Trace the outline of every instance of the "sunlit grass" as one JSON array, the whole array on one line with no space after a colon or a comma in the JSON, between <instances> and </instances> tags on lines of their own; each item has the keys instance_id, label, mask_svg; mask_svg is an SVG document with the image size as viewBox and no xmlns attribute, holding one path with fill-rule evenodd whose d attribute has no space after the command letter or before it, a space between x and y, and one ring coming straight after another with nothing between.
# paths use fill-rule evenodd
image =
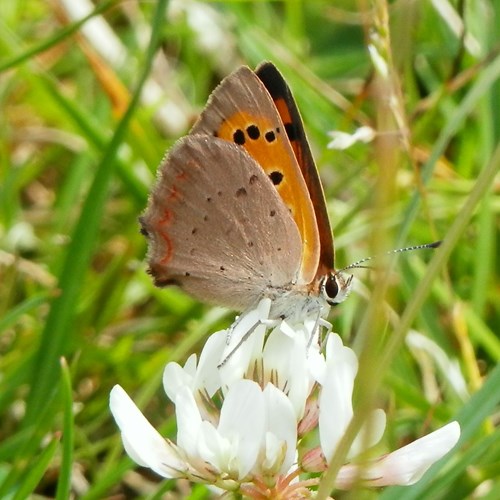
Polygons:
<instances>
[{"instance_id":1,"label":"sunlit grass","mask_svg":"<svg viewBox=\"0 0 500 500\"><path fill-rule=\"evenodd\" d=\"M172 410L161 389L161 372L167 361L184 361L191 352L197 351L208 334L231 323L234 314L199 304L176 289L156 290L144 268L145 244L137 222L164 151L189 129L214 86L241 63L254 67L262 60L272 60L286 76L299 105L324 184L335 237L338 267L387 249L443 239L440 250L404 255L388 274L377 268L356 273L363 287L330 315L335 329L361 355L360 405L373 399L387 410L389 422L384 444L388 451L458 417L464 431L459 447L415 486L349 494L355 498L466 498L475 493L500 497L498 432L495 417L500 397L499 295L497 253L499 198L498 194L500 75L498 24L500 9L497 1L471 4L454 18L438 12L448 2L373 2L364 14L351 2L172 2L165 8L161 3L99 2L96 15L82 24L60 2L12 1L2 3L0 21L1 72L0 211L0 415L0 497L24 498L32 492L49 497L103 498L118 495L159 497L170 489L175 498L209 498L208 489L161 481L137 468L126 457L108 409L109 389L119 382L167 437L176 439ZM457 363L465 391L457 390L457 381L438 365L432 353L412 350L404 337L410 327L436 344L450 361ZM375 142L340 151L327 150L328 130L351 131L368 124L380 133ZM367 46L375 45L390 74L385 80L374 67ZM92 18L105 23L90 31ZM61 370L61 356L69 368ZM335 499L349 496L335 491Z\"/></svg>"}]
</instances>

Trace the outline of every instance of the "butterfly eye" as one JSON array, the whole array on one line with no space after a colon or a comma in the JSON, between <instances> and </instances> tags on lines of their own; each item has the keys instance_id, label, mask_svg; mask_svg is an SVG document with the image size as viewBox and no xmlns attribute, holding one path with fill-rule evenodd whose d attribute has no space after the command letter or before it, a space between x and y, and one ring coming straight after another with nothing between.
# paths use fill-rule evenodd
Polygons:
<instances>
[{"instance_id":1,"label":"butterfly eye","mask_svg":"<svg viewBox=\"0 0 500 500\"><path fill-rule=\"evenodd\" d=\"M334 274L329 274L324 280L321 288L324 296L327 302L331 305L334 305L338 302L335 299L339 292L339 285L337 280L337 276Z\"/></svg>"},{"instance_id":2,"label":"butterfly eye","mask_svg":"<svg viewBox=\"0 0 500 500\"><path fill-rule=\"evenodd\" d=\"M344 276L340 271L335 271L330 274L322 278L321 287L320 286L321 293L328 304L332 305L336 305L344 301L351 289L351 285L353 276Z\"/></svg>"}]
</instances>

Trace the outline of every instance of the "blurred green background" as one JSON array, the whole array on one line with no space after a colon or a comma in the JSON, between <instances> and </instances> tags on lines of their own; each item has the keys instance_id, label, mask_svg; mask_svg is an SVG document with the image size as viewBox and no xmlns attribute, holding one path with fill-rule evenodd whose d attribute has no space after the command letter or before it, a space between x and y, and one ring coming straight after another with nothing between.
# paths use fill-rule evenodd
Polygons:
<instances>
[{"instance_id":1,"label":"blurred green background","mask_svg":"<svg viewBox=\"0 0 500 500\"><path fill-rule=\"evenodd\" d=\"M362 378L376 372L384 379L376 404L389 413L385 444L389 451L458 417L464 433L456 451L414 487L335 494L335 498L500 498L500 445L498 419L500 393L499 286L498 275L500 91L500 1L340 1L130 2L10 0L0 3L0 385L0 498L213 498L208 489L178 481L162 482L153 474L135 467L125 455L108 407L108 392L116 382L126 389L161 433L175 440L174 410L161 389L162 369L169 360L183 362L191 352L198 351L207 335L230 324L235 313L202 305L175 289L155 290L144 264L146 245L137 225L159 162L172 143L187 132L216 84L242 63L254 67L263 60L272 60L286 77L299 106L324 185L336 243L338 268L382 250L444 239L441 250L406 254L390 272L363 270L355 273L363 285L330 315L335 330L362 355ZM364 124L376 130L376 140L341 151L327 148L332 129L351 133ZM403 340L409 326L431 342L426 350ZM367 327L364 311L376 301L377 320ZM388 286L387 307L371 295Z\"/></svg>"}]
</instances>

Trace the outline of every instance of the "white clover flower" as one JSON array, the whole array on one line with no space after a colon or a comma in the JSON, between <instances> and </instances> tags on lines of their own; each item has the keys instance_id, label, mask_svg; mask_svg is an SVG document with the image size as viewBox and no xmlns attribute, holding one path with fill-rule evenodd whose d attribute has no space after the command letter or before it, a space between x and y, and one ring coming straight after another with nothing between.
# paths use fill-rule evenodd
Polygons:
<instances>
[{"instance_id":1,"label":"white clover flower","mask_svg":"<svg viewBox=\"0 0 500 500\"><path fill-rule=\"evenodd\" d=\"M304 470L318 472L326 470L328 463L326 457L333 457L336 449L353 416L352 395L358 362L354 352L343 345L341 339L336 335L329 335L324 357L320 354L315 357L314 372L320 386L319 405L319 426L320 446L304 455L302 466ZM335 484L338 489L348 489L361 482L364 486L376 487L392 485L410 485L418 481L429 468L455 446L460 436L460 426L456 421L451 423L393 452L374 460L365 461L355 464L347 464L340 468ZM347 459L353 459L379 442L382 437L386 423L385 413L378 408L368 416L363 427L352 444Z\"/></svg>"},{"instance_id":2,"label":"white clover flower","mask_svg":"<svg viewBox=\"0 0 500 500\"><path fill-rule=\"evenodd\" d=\"M345 432L353 416L352 397L354 382L358 367L358 361L353 351L343 345L339 335L330 335L327 342L325 357L319 356L315 369L321 388L319 398L319 432L322 451L325 457L332 457L338 444ZM385 428L385 413L381 410L374 410L366 421L365 426L358 435L352 446L348 457L356 456L363 451L362 446L374 446L381 438ZM369 429L369 442L365 440Z\"/></svg>"},{"instance_id":3,"label":"white clover flower","mask_svg":"<svg viewBox=\"0 0 500 500\"><path fill-rule=\"evenodd\" d=\"M271 301L265 298L257 308L239 317L231 333L231 344L239 346L234 352L227 345L227 331L217 332L209 338L197 362L196 356L191 356L183 367L169 362L164 371L164 389L175 406L178 429L176 443L164 438L153 428L120 386L115 386L111 392L110 407L121 432L125 450L136 463L149 468L165 478L186 478L194 482L203 482L223 490L238 492L247 498L277 498L290 499L311 498L321 478L308 472L322 473L329 466L325 457L332 457L353 416L352 395L358 362L354 352L343 344L338 334L328 334L324 354L310 340L318 328L318 312L305 312L304 317L286 321L269 320ZM455 445L460 433L459 425L455 422L437 431L377 460L361 461L343 466L337 476L336 487L345 489L362 482L369 486L382 486L392 484L411 484L419 479L428 468ZM348 459L356 457L381 439L385 426L385 413L381 410L374 410L351 447ZM303 441L309 443L319 439L320 446L309 450L302 441L303 437L316 432L317 437Z\"/></svg>"},{"instance_id":4,"label":"white clover flower","mask_svg":"<svg viewBox=\"0 0 500 500\"><path fill-rule=\"evenodd\" d=\"M358 142L369 143L375 138L375 131L371 127L363 126L355 130L354 133L350 134L346 132L338 131L331 131L327 134L333 139L328 144L326 148L338 150L344 150L349 148Z\"/></svg>"},{"instance_id":5,"label":"white clover flower","mask_svg":"<svg viewBox=\"0 0 500 500\"><path fill-rule=\"evenodd\" d=\"M416 483L432 465L450 451L456 444L460 436L460 425L455 421L395 451L377 459L360 465L347 465L341 468L336 479L336 486L341 489L348 489L358 481L362 481L366 486L377 487L393 485L410 485Z\"/></svg>"}]
</instances>

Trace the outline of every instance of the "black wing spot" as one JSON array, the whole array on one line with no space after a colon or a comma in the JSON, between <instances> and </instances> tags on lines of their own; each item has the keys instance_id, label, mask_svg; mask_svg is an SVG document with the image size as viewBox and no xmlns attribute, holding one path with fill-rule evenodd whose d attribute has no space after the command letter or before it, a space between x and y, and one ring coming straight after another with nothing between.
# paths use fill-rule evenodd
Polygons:
<instances>
[{"instance_id":1,"label":"black wing spot","mask_svg":"<svg viewBox=\"0 0 500 500\"><path fill-rule=\"evenodd\" d=\"M220 266L220 271L225 271L225 267L224 266Z\"/></svg>"},{"instance_id":2,"label":"black wing spot","mask_svg":"<svg viewBox=\"0 0 500 500\"><path fill-rule=\"evenodd\" d=\"M248 247L250 247L250 248L254 246L254 245L253 241L249 241L248 243Z\"/></svg>"},{"instance_id":3,"label":"black wing spot","mask_svg":"<svg viewBox=\"0 0 500 500\"><path fill-rule=\"evenodd\" d=\"M276 136L274 132L275 131L269 131L265 133L265 138L268 143L271 143L275 141L276 140Z\"/></svg>"},{"instance_id":4,"label":"black wing spot","mask_svg":"<svg viewBox=\"0 0 500 500\"><path fill-rule=\"evenodd\" d=\"M284 177L282 173L278 171L274 171L269 174L269 177L274 185L278 185L282 182L283 178Z\"/></svg>"},{"instance_id":5,"label":"black wing spot","mask_svg":"<svg viewBox=\"0 0 500 500\"><path fill-rule=\"evenodd\" d=\"M191 274L189 272L185 272L184 276L185 274L185 277L189 277Z\"/></svg>"},{"instance_id":6,"label":"black wing spot","mask_svg":"<svg viewBox=\"0 0 500 500\"><path fill-rule=\"evenodd\" d=\"M273 217L276 215L276 211L275 210L271 210L270 212L270 216Z\"/></svg>"},{"instance_id":7,"label":"black wing spot","mask_svg":"<svg viewBox=\"0 0 500 500\"><path fill-rule=\"evenodd\" d=\"M212 201L212 197L208 197L207 196L206 201L210 203Z\"/></svg>"},{"instance_id":8,"label":"black wing spot","mask_svg":"<svg viewBox=\"0 0 500 500\"><path fill-rule=\"evenodd\" d=\"M208 215L204 215L203 219L205 222L208 221Z\"/></svg>"},{"instance_id":9,"label":"black wing spot","mask_svg":"<svg viewBox=\"0 0 500 500\"><path fill-rule=\"evenodd\" d=\"M247 127L246 131L251 140L257 140L260 136L260 132L259 128L255 125L251 125Z\"/></svg>"},{"instance_id":10,"label":"black wing spot","mask_svg":"<svg viewBox=\"0 0 500 500\"><path fill-rule=\"evenodd\" d=\"M193 235L197 233L198 229L196 227L192 229L191 234Z\"/></svg>"},{"instance_id":11,"label":"black wing spot","mask_svg":"<svg viewBox=\"0 0 500 500\"><path fill-rule=\"evenodd\" d=\"M247 194L247 192L245 188L244 187L240 187L236 192L236 197L240 197L248 195Z\"/></svg>"},{"instance_id":12,"label":"black wing spot","mask_svg":"<svg viewBox=\"0 0 500 500\"><path fill-rule=\"evenodd\" d=\"M222 191L218 191L217 194L218 196L222 196L223 192L222 194Z\"/></svg>"},{"instance_id":13,"label":"black wing spot","mask_svg":"<svg viewBox=\"0 0 500 500\"><path fill-rule=\"evenodd\" d=\"M237 129L233 134L233 139L236 144L240 145L244 145L245 143L245 136L243 130L239 129Z\"/></svg>"}]
</instances>

